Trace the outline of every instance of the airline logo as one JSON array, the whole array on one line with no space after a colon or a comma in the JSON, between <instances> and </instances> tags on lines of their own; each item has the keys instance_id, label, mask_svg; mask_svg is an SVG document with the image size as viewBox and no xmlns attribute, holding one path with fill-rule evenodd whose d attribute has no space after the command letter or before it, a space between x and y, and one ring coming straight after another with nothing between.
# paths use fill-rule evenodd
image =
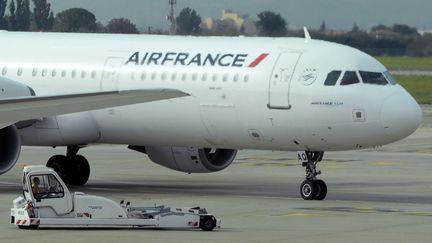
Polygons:
<instances>
[{"instance_id":1,"label":"airline logo","mask_svg":"<svg viewBox=\"0 0 432 243\"><path fill-rule=\"evenodd\" d=\"M212 66L227 67L244 67L255 68L267 58L269 54L265 53L261 54L250 63L247 62L249 55L247 54L229 54L231 53L224 54L218 53L220 54L201 54L203 53L194 54L179 52L170 52L164 53L160 52L144 53L138 52L133 53L125 64L144 65L148 66L153 65L158 65L165 66L163 65L186 66L196 66L198 67L203 66L214 67Z\"/></svg>"}]
</instances>

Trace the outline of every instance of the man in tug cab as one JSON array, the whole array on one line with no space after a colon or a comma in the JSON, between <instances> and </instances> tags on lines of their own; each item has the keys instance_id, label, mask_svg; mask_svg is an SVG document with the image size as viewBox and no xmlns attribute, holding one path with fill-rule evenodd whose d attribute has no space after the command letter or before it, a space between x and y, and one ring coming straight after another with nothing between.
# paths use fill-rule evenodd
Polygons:
<instances>
[{"instance_id":1,"label":"man in tug cab","mask_svg":"<svg viewBox=\"0 0 432 243\"><path fill-rule=\"evenodd\" d=\"M34 194L38 194L41 193L40 184L40 179L37 177L36 177L33 179L32 190Z\"/></svg>"}]
</instances>

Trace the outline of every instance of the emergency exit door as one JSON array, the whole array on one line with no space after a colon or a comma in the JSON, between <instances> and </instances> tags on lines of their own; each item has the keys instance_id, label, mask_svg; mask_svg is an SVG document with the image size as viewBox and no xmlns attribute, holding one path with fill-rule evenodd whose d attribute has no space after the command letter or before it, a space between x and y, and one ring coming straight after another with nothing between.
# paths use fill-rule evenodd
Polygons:
<instances>
[{"instance_id":1,"label":"emergency exit door","mask_svg":"<svg viewBox=\"0 0 432 243\"><path fill-rule=\"evenodd\" d=\"M123 65L124 63L124 59L122 58L115 57L111 57L107 59L105 63L101 81L101 91L117 91L118 89L118 83L120 75L120 69Z\"/></svg>"},{"instance_id":2,"label":"emergency exit door","mask_svg":"<svg viewBox=\"0 0 432 243\"><path fill-rule=\"evenodd\" d=\"M290 98L290 88L295 69L301 54L300 52L284 52L280 54L280 55L273 69L272 75L270 79L268 108L273 109L291 109Z\"/></svg>"}]
</instances>

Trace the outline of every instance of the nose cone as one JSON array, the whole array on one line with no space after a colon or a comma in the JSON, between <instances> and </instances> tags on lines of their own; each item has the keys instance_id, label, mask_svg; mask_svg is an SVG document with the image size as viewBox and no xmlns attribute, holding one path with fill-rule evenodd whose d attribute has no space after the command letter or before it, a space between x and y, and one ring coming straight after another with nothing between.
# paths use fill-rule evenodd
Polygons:
<instances>
[{"instance_id":1,"label":"nose cone","mask_svg":"<svg viewBox=\"0 0 432 243\"><path fill-rule=\"evenodd\" d=\"M421 123L422 119L422 111L420 107L414 99L405 91L398 93L391 96L384 101L381 112L381 118L382 124L385 130L386 135L389 142L394 142L404 138L410 135L418 128Z\"/></svg>"}]
</instances>

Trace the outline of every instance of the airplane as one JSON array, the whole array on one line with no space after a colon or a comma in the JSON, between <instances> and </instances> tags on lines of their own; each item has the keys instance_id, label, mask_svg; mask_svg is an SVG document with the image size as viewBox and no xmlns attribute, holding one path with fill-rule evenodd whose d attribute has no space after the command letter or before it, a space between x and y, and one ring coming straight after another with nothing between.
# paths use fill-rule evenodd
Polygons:
<instances>
[{"instance_id":1,"label":"airplane","mask_svg":"<svg viewBox=\"0 0 432 243\"><path fill-rule=\"evenodd\" d=\"M86 158L78 153L80 149L96 144L126 144L129 149L146 154L154 163L185 173L210 173L220 171L232 164L238 151L246 149L289 151L298 151L298 156L306 171L306 179L301 183L300 194L304 200L324 200L327 194L326 182L318 178L317 164L322 160L325 151L356 150L385 145L407 137L417 129L422 119L421 109L412 96L400 86L385 67L374 58L354 48L329 42L311 39L306 29L304 38L214 37L91 34L1 32L0 37L0 81L14 87L20 92L1 89L12 101L29 99L26 104L32 107L32 99L52 100L44 111L28 109L26 117L16 111L8 111L9 103L0 100L1 117L11 117L1 122L0 173L5 173L13 167L17 160L22 146L66 147L66 154L50 157L46 165L52 168L70 185L85 185L90 175L90 165ZM108 95L131 92L136 97L122 103L112 99L81 105L80 109L65 109L69 106L53 98L75 97L79 101L79 94L103 94ZM142 101L137 100L137 93L144 92Z\"/></svg>"}]
</instances>

